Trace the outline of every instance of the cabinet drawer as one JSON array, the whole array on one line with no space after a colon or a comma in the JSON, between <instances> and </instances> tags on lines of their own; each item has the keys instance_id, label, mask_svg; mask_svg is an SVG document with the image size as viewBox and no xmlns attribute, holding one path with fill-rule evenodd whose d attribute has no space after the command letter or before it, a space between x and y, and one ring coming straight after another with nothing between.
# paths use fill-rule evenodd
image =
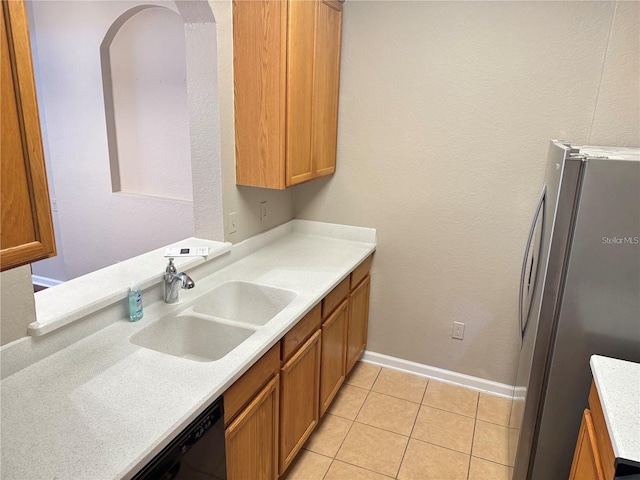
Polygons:
<instances>
[{"instance_id":1,"label":"cabinet drawer","mask_svg":"<svg viewBox=\"0 0 640 480\"><path fill-rule=\"evenodd\" d=\"M251 401L262 387L276 374L280 371L280 342L278 342L259 360L230 387L224 393L224 415L226 427L230 423L243 407Z\"/></svg>"},{"instance_id":2,"label":"cabinet drawer","mask_svg":"<svg viewBox=\"0 0 640 480\"><path fill-rule=\"evenodd\" d=\"M588 400L597 444L597 449L600 454L601 463L605 478L609 478L613 479L615 475L615 458L604 417L603 411L595 383L592 381L591 387Z\"/></svg>"},{"instance_id":3,"label":"cabinet drawer","mask_svg":"<svg viewBox=\"0 0 640 480\"><path fill-rule=\"evenodd\" d=\"M372 260L373 255L371 255L366 259L351 273L350 278L350 291L357 287L360 282L367 276L371 268Z\"/></svg>"},{"instance_id":4,"label":"cabinet drawer","mask_svg":"<svg viewBox=\"0 0 640 480\"><path fill-rule=\"evenodd\" d=\"M282 343L282 349L281 358L282 362L287 361L292 354L315 332L321 327L321 304L319 303L288 332L284 337Z\"/></svg>"},{"instance_id":5,"label":"cabinet drawer","mask_svg":"<svg viewBox=\"0 0 640 480\"><path fill-rule=\"evenodd\" d=\"M329 317L329 316L338 305L345 299L348 294L350 290L350 277L347 277L337 286L323 299L322 304L322 318L323 320Z\"/></svg>"}]
</instances>

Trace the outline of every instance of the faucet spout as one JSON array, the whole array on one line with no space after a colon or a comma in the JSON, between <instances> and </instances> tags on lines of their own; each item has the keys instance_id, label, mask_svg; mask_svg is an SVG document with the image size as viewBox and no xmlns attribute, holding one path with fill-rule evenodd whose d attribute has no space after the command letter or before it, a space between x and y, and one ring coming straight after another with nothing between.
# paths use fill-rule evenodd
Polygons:
<instances>
[{"instance_id":1,"label":"faucet spout","mask_svg":"<svg viewBox=\"0 0 640 480\"><path fill-rule=\"evenodd\" d=\"M169 262L166 268L164 276L165 300L166 304L173 304L179 302L179 289L190 289L194 287L195 283L186 273L177 271L173 263L174 259L170 257Z\"/></svg>"},{"instance_id":2,"label":"faucet spout","mask_svg":"<svg viewBox=\"0 0 640 480\"><path fill-rule=\"evenodd\" d=\"M182 289L190 289L194 287L195 286L195 282L186 274L182 272L176 275L180 280Z\"/></svg>"}]
</instances>

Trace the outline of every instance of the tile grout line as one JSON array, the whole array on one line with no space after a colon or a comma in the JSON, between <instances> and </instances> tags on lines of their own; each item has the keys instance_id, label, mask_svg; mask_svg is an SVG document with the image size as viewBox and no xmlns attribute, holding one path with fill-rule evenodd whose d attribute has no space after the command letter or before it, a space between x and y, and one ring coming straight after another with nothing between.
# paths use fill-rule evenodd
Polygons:
<instances>
[{"instance_id":1,"label":"tile grout line","mask_svg":"<svg viewBox=\"0 0 640 480\"><path fill-rule=\"evenodd\" d=\"M473 449L478 421L482 421L487 424L509 428L504 425L478 418L480 398L482 392L478 392L475 410L475 417L428 405L424 403L428 387L431 379L427 379L427 383L422 394L420 401L416 402L409 399L382 392L375 391L374 388L381 374L384 367L380 367L373 380L368 388L347 383L345 379L344 384L365 391L365 398L352 419L327 411L327 414L350 421L350 425L333 458L332 456L308 450L331 460L329 466L322 479L326 479L329 472L335 462L339 462L386 477L387 475L372 469L336 458L342 448L355 423L406 438L407 440L395 477L397 479L408 449L409 441L414 440L421 443L427 444L453 452L469 456L466 479L470 479L470 466L473 457L508 468L513 468L508 465L473 454ZM470 454L467 454L458 450L415 438L413 436L419 415L423 406L451 414L473 419L474 421ZM357 420L372 392L389 398L406 401L418 406L418 411L414 420L408 436L400 433L366 423Z\"/></svg>"},{"instance_id":2,"label":"tile grout line","mask_svg":"<svg viewBox=\"0 0 640 480\"><path fill-rule=\"evenodd\" d=\"M479 409L480 398L480 394L478 394L476 405L476 410L473 427L473 432L472 437L471 448L469 456L469 459L467 471L467 480L469 480L470 472L470 468L473 455L474 446L476 429L477 421L478 421L477 417Z\"/></svg>"},{"instance_id":3,"label":"tile grout line","mask_svg":"<svg viewBox=\"0 0 640 480\"><path fill-rule=\"evenodd\" d=\"M322 480L325 480L328 473L331 469L331 467L335 461L335 456L331 461L327 470L324 474L322 478Z\"/></svg>"},{"instance_id":4,"label":"tile grout line","mask_svg":"<svg viewBox=\"0 0 640 480\"><path fill-rule=\"evenodd\" d=\"M366 472L371 472L376 474L387 478L394 479L394 477L390 477L390 476L371 469L372 468L362 467L364 466L354 464L344 460L338 459L334 459L335 461L343 463L354 467L360 469L368 471Z\"/></svg>"},{"instance_id":5,"label":"tile grout line","mask_svg":"<svg viewBox=\"0 0 640 480\"><path fill-rule=\"evenodd\" d=\"M412 436L420 411L422 407L422 403L420 403L416 417L414 420L408 439L399 464L395 477L397 480L406 455L407 450L410 442L413 437ZM425 389L422 395L421 402L424 400L424 396L426 395L426 391L428 387L429 381L427 378L427 384L425 385Z\"/></svg>"},{"instance_id":6,"label":"tile grout line","mask_svg":"<svg viewBox=\"0 0 640 480\"><path fill-rule=\"evenodd\" d=\"M337 460L337 456L348 436L352 429L354 424L356 423L356 419L368 397L371 391L371 389L375 383L381 370L381 367L372 383L370 390L368 390L364 400L362 404L356 413L354 419L346 419L351 421L351 424L347 432L341 442L326 473L323 479L325 478L330 469L332 464ZM356 388L362 388L346 383L346 378L342 385L349 385ZM326 414L331 414L328 410ZM344 416L339 418L345 418ZM341 459L337 461L342 461ZM347 461L343 463L348 463Z\"/></svg>"}]
</instances>

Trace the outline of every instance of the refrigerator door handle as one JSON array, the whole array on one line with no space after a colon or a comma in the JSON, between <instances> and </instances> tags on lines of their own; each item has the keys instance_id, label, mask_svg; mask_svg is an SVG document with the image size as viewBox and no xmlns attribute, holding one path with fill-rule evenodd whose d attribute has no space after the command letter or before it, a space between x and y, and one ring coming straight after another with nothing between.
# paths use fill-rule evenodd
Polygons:
<instances>
[{"instance_id":1,"label":"refrigerator door handle","mask_svg":"<svg viewBox=\"0 0 640 480\"><path fill-rule=\"evenodd\" d=\"M543 207L545 203L547 186L545 185L543 189L533 217L524 254L522 266L519 293L519 321L521 334L521 338L523 338L526 325L524 311L524 291L527 277L529 276L529 280L527 285L528 291L532 293L533 288L531 285L531 276L535 263L532 257L531 268L527 276L528 257L532 247L534 234L536 230L536 226L541 213L544 213ZM530 307L530 303L529 303L526 314L528 316ZM534 278L534 286L537 279L538 278ZM539 251L538 253L538 262L539 260Z\"/></svg>"}]
</instances>

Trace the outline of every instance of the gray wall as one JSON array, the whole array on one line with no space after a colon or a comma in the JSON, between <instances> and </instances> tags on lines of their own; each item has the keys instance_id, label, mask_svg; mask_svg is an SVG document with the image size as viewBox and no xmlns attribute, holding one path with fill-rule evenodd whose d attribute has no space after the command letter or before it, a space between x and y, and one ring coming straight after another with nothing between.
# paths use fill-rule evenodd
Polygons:
<instances>
[{"instance_id":1,"label":"gray wall","mask_svg":"<svg viewBox=\"0 0 640 480\"><path fill-rule=\"evenodd\" d=\"M558 137L572 142L637 146L639 142L639 4L635 2L491 2L347 1L344 10L337 173L333 177L294 188L294 214L299 218L376 227L379 243L373 268L368 350L512 385L517 351L517 296L520 269L529 223L540 192L549 139ZM466 322L464 341L451 339L452 321Z\"/></svg>"}]
</instances>

